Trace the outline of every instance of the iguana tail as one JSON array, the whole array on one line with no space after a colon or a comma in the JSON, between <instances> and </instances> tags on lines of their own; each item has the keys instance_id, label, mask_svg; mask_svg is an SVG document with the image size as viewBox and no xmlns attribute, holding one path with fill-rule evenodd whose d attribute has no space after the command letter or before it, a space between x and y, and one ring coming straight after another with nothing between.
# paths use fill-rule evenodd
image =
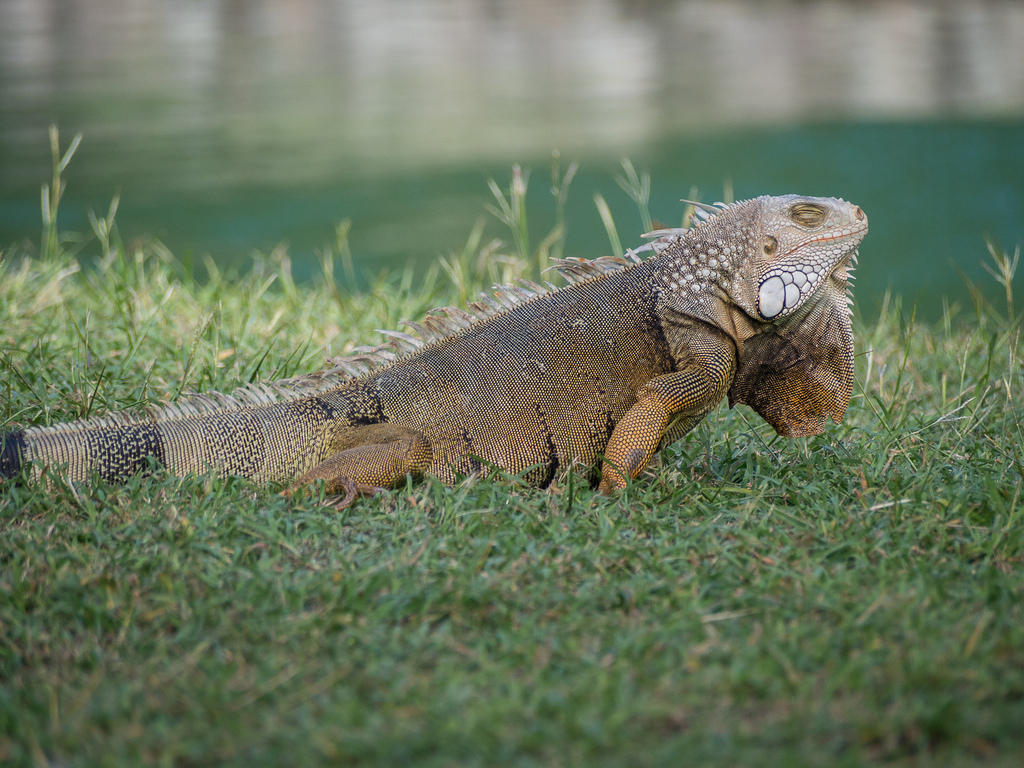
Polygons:
<instances>
[{"instance_id":1,"label":"iguana tail","mask_svg":"<svg viewBox=\"0 0 1024 768\"><path fill-rule=\"evenodd\" d=\"M322 459L330 425L345 419L343 405L329 392L312 395L293 393L290 398L275 401L273 396L244 395L204 395L138 414L119 414L44 427L31 427L0 436L0 478L16 477L27 464L37 478L46 467L73 483L96 476L110 482L122 481L154 464L166 467L173 474L203 473L211 470L265 482L286 480L306 471Z\"/></svg>"}]
</instances>

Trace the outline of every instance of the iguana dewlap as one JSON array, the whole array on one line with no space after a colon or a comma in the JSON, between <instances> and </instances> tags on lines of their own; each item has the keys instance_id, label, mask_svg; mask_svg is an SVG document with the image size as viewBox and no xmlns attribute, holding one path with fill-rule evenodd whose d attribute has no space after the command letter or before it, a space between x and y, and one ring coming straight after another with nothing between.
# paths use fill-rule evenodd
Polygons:
<instances>
[{"instance_id":1,"label":"iguana dewlap","mask_svg":"<svg viewBox=\"0 0 1024 768\"><path fill-rule=\"evenodd\" d=\"M554 290L529 283L500 289L464 310L445 308L411 325L417 335L389 332L392 341L313 375L241 389L231 395L205 394L142 412L15 431L3 437L0 474L11 478L29 463L36 478L46 466L68 480L118 480L158 462L176 475L213 470L263 481L325 481L328 492L394 485L409 475L433 474L448 483L495 465L543 487L567 467L600 468L600 489L610 492L641 472L659 447L687 432L724 398L750 405L782 435L801 436L822 432L826 418L841 421L851 394L853 355L847 289L850 269L869 226L862 209L841 199L794 196L756 198L726 206L698 206L693 228L654 232L655 239L624 259L564 260L558 266L570 284Z\"/></svg>"}]
</instances>

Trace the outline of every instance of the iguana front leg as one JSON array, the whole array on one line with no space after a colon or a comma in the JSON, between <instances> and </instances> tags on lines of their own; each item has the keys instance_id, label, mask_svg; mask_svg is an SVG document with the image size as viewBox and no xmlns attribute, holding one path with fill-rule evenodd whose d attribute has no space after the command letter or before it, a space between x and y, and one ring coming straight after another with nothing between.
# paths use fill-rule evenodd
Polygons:
<instances>
[{"instance_id":1,"label":"iguana front leg","mask_svg":"<svg viewBox=\"0 0 1024 768\"><path fill-rule=\"evenodd\" d=\"M717 339L711 339L696 351L691 361L680 370L651 379L638 393L638 400L616 424L605 450L599 490L605 494L625 486L628 478L634 478L646 467L671 424L682 419L692 427L726 395L735 371L735 355L732 345ZM682 434L673 427L673 434Z\"/></svg>"},{"instance_id":2,"label":"iguana front leg","mask_svg":"<svg viewBox=\"0 0 1024 768\"><path fill-rule=\"evenodd\" d=\"M342 428L330 443L332 453L323 461L300 477L292 488L292 492L319 479L325 481L325 491L329 494L346 494L346 504L359 492L366 493L378 488L394 486L407 475L419 476L429 467L433 454L432 446L427 438L419 432L395 425L384 423Z\"/></svg>"}]
</instances>

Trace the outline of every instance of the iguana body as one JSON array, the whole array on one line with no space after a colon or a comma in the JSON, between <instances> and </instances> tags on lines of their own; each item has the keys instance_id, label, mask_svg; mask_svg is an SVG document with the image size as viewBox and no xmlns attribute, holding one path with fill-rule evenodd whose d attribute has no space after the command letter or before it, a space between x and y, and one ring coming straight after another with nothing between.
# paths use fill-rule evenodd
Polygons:
<instances>
[{"instance_id":1,"label":"iguana body","mask_svg":"<svg viewBox=\"0 0 1024 768\"><path fill-rule=\"evenodd\" d=\"M242 390L231 395L203 395L138 415L117 414L104 418L14 432L4 438L0 472L11 477L28 461L37 472L48 465L68 480L121 479L157 461L176 474L214 470L264 481L326 481L329 492L393 485L409 474L430 473L449 483L493 464L542 487L569 465L601 468L601 488L607 492L639 474L661 444L683 435L724 397L751 405L783 435L820 433L826 416L840 421L849 398L852 379L852 343L846 294L847 268L867 230L867 219L858 207L837 199L788 196L699 209L697 227L661 232L647 260L566 261L559 267L571 284L551 291L534 285L504 289L465 310L446 309L413 326L421 338L393 332L394 341L318 374Z\"/></svg>"}]
</instances>

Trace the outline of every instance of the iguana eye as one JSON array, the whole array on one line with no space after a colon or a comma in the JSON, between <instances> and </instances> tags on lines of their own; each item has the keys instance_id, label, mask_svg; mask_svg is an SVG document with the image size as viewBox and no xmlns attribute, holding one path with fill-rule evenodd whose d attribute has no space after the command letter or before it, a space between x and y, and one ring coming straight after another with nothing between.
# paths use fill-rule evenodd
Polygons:
<instances>
[{"instance_id":1,"label":"iguana eye","mask_svg":"<svg viewBox=\"0 0 1024 768\"><path fill-rule=\"evenodd\" d=\"M816 227L821 225L824 221L826 213L826 209L820 205L812 203L803 202L794 204L789 210L789 214L792 220L801 225L807 227Z\"/></svg>"},{"instance_id":2,"label":"iguana eye","mask_svg":"<svg viewBox=\"0 0 1024 768\"><path fill-rule=\"evenodd\" d=\"M776 238L772 236L766 236L763 248L765 255L769 256L773 256L777 250L778 242Z\"/></svg>"}]
</instances>

